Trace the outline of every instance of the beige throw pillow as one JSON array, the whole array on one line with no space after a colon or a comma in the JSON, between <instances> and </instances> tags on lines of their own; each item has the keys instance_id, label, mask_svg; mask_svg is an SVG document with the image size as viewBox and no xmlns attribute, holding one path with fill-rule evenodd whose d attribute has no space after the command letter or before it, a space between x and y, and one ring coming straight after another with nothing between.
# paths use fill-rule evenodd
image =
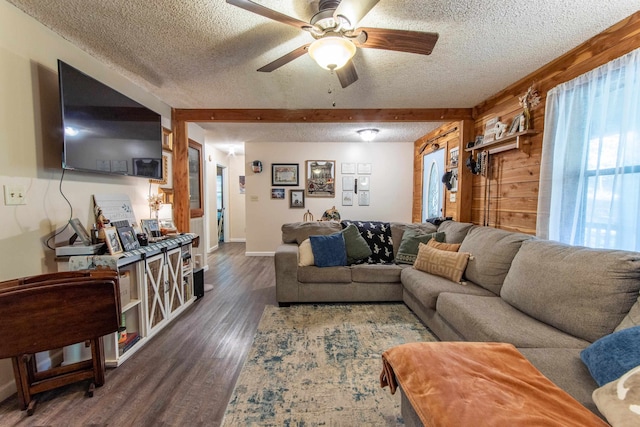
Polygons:
<instances>
[{"instance_id":1,"label":"beige throw pillow","mask_svg":"<svg viewBox=\"0 0 640 427\"><path fill-rule=\"evenodd\" d=\"M606 418L609 423L615 427L628 427L640 425L640 365L625 374L617 380L610 382L595 390L592 395L594 401L598 409Z\"/></svg>"},{"instance_id":2,"label":"beige throw pillow","mask_svg":"<svg viewBox=\"0 0 640 427\"><path fill-rule=\"evenodd\" d=\"M448 243L438 242L437 240L433 239L426 243L430 247L441 250L453 252L457 252L459 249L461 245L460 243Z\"/></svg>"},{"instance_id":3,"label":"beige throw pillow","mask_svg":"<svg viewBox=\"0 0 640 427\"><path fill-rule=\"evenodd\" d=\"M455 282L460 283L463 274L467 265L470 254L466 252L454 252L436 249L429 246L433 239L427 244L420 243L417 257L414 266L415 269L446 278Z\"/></svg>"},{"instance_id":4,"label":"beige throw pillow","mask_svg":"<svg viewBox=\"0 0 640 427\"><path fill-rule=\"evenodd\" d=\"M300 243L299 249L298 266L311 266L315 265L314 255L313 254L311 245L309 237Z\"/></svg>"}]
</instances>

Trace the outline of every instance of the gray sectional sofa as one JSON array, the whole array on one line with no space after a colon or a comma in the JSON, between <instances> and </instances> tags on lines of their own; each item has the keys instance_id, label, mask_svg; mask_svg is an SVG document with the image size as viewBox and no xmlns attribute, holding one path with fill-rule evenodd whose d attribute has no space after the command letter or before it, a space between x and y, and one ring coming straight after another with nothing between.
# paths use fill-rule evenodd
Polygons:
<instances>
[{"instance_id":1,"label":"gray sectional sofa","mask_svg":"<svg viewBox=\"0 0 640 427\"><path fill-rule=\"evenodd\" d=\"M592 411L600 415L591 397L592 391L598 387L580 358L580 352L596 340L634 322L628 313L640 311L640 253L569 246L523 234L469 224L446 221L437 227L432 224L391 223L394 253L405 230L411 227L426 232L444 231L447 243L461 243L459 252L468 252L472 255L466 267L462 284L414 268L410 265L358 265L323 268L297 265L297 246L310 235L335 233L341 230L341 224L332 222L284 224L282 228L283 244L276 249L275 258L277 301L283 305L302 302L330 302L403 301L441 340L458 341L506 342L514 344L542 373ZM408 425L418 419L409 404L403 398L403 415Z\"/></svg>"}]
</instances>

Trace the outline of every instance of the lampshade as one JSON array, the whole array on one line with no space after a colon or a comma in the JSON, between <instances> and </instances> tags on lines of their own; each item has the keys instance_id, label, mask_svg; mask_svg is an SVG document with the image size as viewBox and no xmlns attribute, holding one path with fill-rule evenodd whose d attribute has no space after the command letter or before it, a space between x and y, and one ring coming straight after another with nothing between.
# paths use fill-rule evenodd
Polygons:
<instances>
[{"instance_id":1,"label":"lampshade","mask_svg":"<svg viewBox=\"0 0 640 427\"><path fill-rule=\"evenodd\" d=\"M354 55L356 51L356 46L350 41L342 37L328 36L314 41L309 47L309 55L322 67L329 70L334 70L343 67Z\"/></svg>"},{"instance_id":2,"label":"lampshade","mask_svg":"<svg viewBox=\"0 0 640 427\"><path fill-rule=\"evenodd\" d=\"M362 129L357 131L360 136L361 136L362 140L368 142L373 140L376 136L379 131L380 130L376 129L370 128L372 129Z\"/></svg>"}]
</instances>

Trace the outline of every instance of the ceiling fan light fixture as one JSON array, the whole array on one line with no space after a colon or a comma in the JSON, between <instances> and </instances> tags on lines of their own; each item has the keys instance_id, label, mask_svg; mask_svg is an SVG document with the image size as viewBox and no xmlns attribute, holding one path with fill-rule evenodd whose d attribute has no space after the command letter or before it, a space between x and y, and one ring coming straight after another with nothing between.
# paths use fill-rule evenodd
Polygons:
<instances>
[{"instance_id":1,"label":"ceiling fan light fixture","mask_svg":"<svg viewBox=\"0 0 640 427\"><path fill-rule=\"evenodd\" d=\"M358 135L359 134L363 141L368 142L372 141L375 138L379 131L378 129L371 128L369 129L362 129L357 131Z\"/></svg>"},{"instance_id":2,"label":"ceiling fan light fixture","mask_svg":"<svg viewBox=\"0 0 640 427\"><path fill-rule=\"evenodd\" d=\"M323 68L330 70L334 70L339 69L348 63L351 58L356 54L356 46L349 40L341 37L333 36L328 36L315 40L309 47L309 55Z\"/></svg>"}]
</instances>

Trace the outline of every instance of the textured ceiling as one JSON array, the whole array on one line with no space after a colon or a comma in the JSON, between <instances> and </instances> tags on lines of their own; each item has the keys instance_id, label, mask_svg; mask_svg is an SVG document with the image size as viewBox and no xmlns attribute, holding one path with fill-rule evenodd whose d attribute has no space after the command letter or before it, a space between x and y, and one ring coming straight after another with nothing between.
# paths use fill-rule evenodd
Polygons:
<instances>
[{"instance_id":1,"label":"textured ceiling","mask_svg":"<svg viewBox=\"0 0 640 427\"><path fill-rule=\"evenodd\" d=\"M354 59L360 79L345 89L341 88L336 76L318 67L307 54L271 73L257 73L258 68L312 40L308 33L237 8L221 0L7 0L43 24L176 108L285 108L289 109L328 108L415 108L472 107L497 92L640 9L640 0L531 0L514 2L499 0L381 0L358 26L437 32L440 37L431 55L427 56L373 49L359 49ZM206 125L208 141L354 141L355 129L365 125L248 125ZM433 128L434 123L380 124L368 124L381 129L378 141L413 141ZM254 0L262 5L305 21L317 11L317 0Z\"/></svg>"}]
</instances>

